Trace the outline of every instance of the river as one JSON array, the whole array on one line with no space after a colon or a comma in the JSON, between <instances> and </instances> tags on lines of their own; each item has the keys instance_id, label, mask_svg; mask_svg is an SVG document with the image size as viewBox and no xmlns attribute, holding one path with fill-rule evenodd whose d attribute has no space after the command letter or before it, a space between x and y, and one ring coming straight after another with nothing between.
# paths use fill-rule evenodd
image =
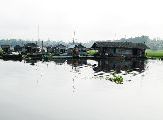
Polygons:
<instances>
[{"instance_id":1,"label":"river","mask_svg":"<svg viewBox=\"0 0 163 120\"><path fill-rule=\"evenodd\" d=\"M132 61L110 60L63 60L60 59L48 62L36 61L32 61L28 62L24 61L6 61L0 60L0 120L163 120L163 114L163 61L159 60L136 60ZM108 79L114 75L118 76L122 76L123 80L119 82Z\"/></svg>"}]
</instances>

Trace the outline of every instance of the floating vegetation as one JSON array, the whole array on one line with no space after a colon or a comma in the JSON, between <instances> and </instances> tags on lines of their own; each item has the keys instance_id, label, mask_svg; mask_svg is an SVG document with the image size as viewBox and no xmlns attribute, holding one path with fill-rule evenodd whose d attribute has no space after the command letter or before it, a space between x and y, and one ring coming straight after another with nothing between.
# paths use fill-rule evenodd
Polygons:
<instances>
[{"instance_id":1,"label":"floating vegetation","mask_svg":"<svg viewBox=\"0 0 163 120\"><path fill-rule=\"evenodd\" d=\"M113 76L111 77L107 76L109 77L106 77L106 80L109 80L116 83L117 84L123 84L123 77L122 76L113 74Z\"/></svg>"},{"instance_id":2,"label":"floating vegetation","mask_svg":"<svg viewBox=\"0 0 163 120\"><path fill-rule=\"evenodd\" d=\"M102 72L100 72L96 74L93 75L99 78L102 78L106 80L108 80L117 84L123 84L124 80L124 79L119 73L118 75L115 71L109 72L111 73L107 73L100 71ZM125 73L124 70L123 72Z\"/></svg>"}]
</instances>

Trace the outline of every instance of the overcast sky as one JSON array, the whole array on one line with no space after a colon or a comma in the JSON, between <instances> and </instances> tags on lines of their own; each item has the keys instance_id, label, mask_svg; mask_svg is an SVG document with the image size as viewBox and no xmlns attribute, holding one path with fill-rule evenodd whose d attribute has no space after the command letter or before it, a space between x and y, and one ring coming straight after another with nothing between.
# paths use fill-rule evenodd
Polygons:
<instances>
[{"instance_id":1,"label":"overcast sky","mask_svg":"<svg viewBox=\"0 0 163 120\"><path fill-rule=\"evenodd\" d=\"M51 40L58 40L71 41L73 36L73 31L76 30L76 37L78 41L83 42L91 40L110 40L119 38L124 37L131 37L143 35L148 35L152 38L155 37L159 37L163 38L163 5L161 0L0 0L0 38L13 38L30 39L37 40L37 27L39 23L40 29L40 39L48 40L48 38Z\"/></svg>"}]
</instances>

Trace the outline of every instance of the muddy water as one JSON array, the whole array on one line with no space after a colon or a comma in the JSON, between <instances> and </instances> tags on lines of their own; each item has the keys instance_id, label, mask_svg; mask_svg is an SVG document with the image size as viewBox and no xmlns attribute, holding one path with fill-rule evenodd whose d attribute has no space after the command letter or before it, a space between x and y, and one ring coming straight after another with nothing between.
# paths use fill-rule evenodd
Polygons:
<instances>
[{"instance_id":1,"label":"muddy water","mask_svg":"<svg viewBox=\"0 0 163 120\"><path fill-rule=\"evenodd\" d=\"M163 114L163 61L155 60L148 60L144 61L140 60L129 61L109 60L56 60L48 62L38 62L34 61L30 62L20 61L6 61L0 60L0 120L121 120L163 120ZM115 76L120 76L123 78L120 82L109 79Z\"/></svg>"}]
</instances>

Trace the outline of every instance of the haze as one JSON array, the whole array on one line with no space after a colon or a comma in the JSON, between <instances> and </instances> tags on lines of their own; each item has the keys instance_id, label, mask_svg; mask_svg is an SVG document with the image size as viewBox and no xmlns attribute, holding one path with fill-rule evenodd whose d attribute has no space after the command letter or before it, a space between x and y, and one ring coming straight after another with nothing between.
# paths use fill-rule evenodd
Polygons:
<instances>
[{"instance_id":1,"label":"haze","mask_svg":"<svg viewBox=\"0 0 163 120\"><path fill-rule=\"evenodd\" d=\"M151 37L163 37L163 17L162 13L163 9L161 0L99 0L0 0L0 39L8 39L13 38L20 39L18 38L24 39L37 40L37 27L39 23L40 29L40 39L45 40L49 39L52 40L56 40L71 41L73 36L73 31L76 30L76 37L77 41L84 42L91 40L111 40L118 39L124 37L132 37L136 36L147 35Z\"/></svg>"}]
</instances>

